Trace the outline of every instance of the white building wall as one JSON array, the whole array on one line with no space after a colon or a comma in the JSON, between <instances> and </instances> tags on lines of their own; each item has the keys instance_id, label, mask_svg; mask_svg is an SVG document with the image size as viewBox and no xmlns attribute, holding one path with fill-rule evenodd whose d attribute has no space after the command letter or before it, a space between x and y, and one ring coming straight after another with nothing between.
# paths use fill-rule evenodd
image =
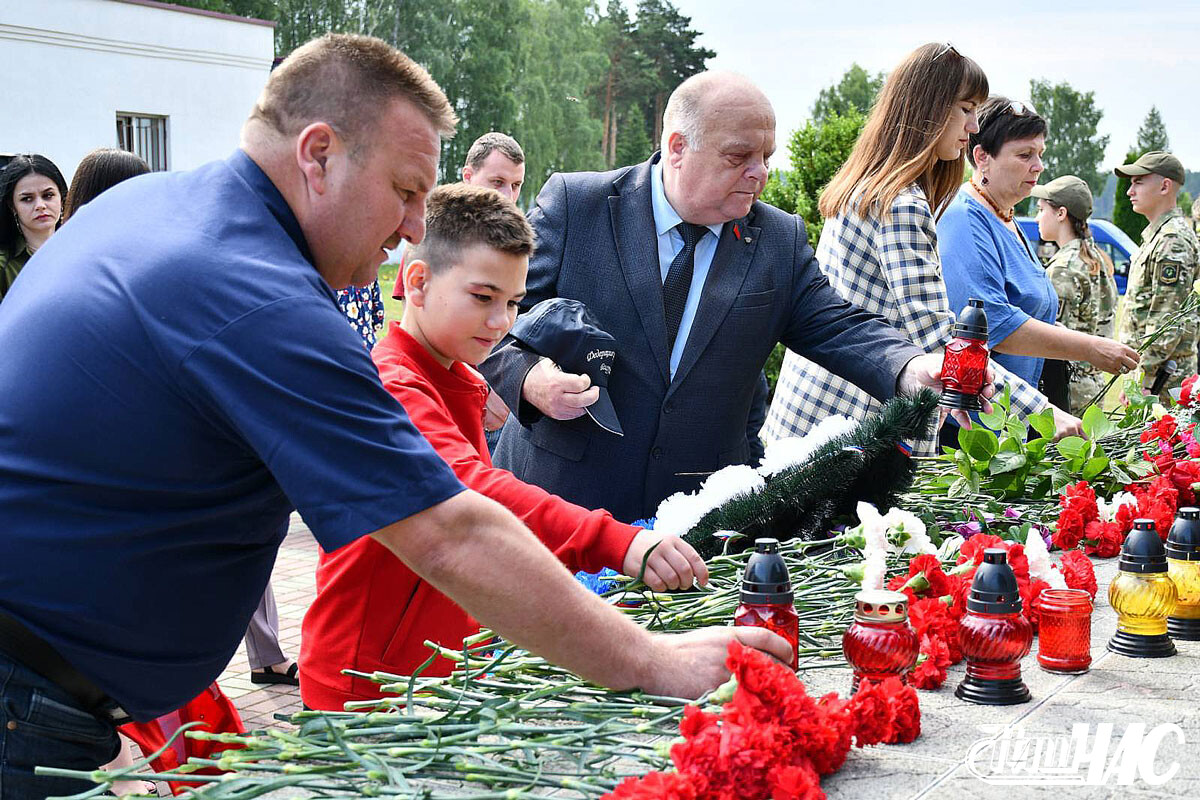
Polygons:
<instances>
[{"instance_id":1,"label":"white building wall","mask_svg":"<svg viewBox=\"0 0 1200 800\"><path fill-rule=\"evenodd\" d=\"M237 145L240 128L267 78L273 58L273 26L246 21L192 13L150 3L121 0L1 0L0 5L0 143L0 152L39 152L57 164L69 181L81 157L96 146L116 146L116 113L121 112L166 116L168 169L188 169L228 155Z\"/></svg>"}]
</instances>

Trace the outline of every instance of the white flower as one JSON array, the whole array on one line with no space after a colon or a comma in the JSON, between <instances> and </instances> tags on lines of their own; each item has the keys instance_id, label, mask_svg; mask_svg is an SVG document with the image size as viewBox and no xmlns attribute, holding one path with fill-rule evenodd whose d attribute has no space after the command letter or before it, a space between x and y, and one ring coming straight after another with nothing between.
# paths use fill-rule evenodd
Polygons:
<instances>
[{"instance_id":1,"label":"white flower","mask_svg":"<svg viewBox=\"0 0 1200 800\"><path fill-rule=\"evenodd\" d=\"M1065 580L1065 578L1059 570L1058 564L1053 564L1051 570L1044 579L1049 584L1051 589L1064 589L1069 588Z\"/></svg>"},{"instance_id":2,"label":"white flower","mask_svg":"<svg viewBox=\"0 0 1200 800\"><path fill-rule=\"evenodd\" d=\"M885 552L878 550L869 552L863 563L864 569L864 575L862 583L862 589L883 589L885 585L887 568Z\"/></svg>"},{"instance_id":3,"label":"white flower","mask_svg":"<svg viewBox=\"0 0 1200 800\"><path fill-rule=\"evenodd\" d=\"M854 429L855 423L844 416L832 415L824 419L803 436L782 438L767 442L765 455L759 470L762 475L769 476L787 468L807 461L813 452L823 444Z\"/></svg>"},{"instance_id":4,"label":"white flower","mask_svg":"<svg viewBox=\"0 0 1200 800\"><path fill-rule=\"evenodd\" d=\"M1027 534L1024 546L1024 551L1028 560L1029 572L1031 579L1040 579L1054 584L1051 578L1053 567L1047 547L1044 540L1038 530L1031 526Z\"/></svg>"},{"instance_id":5,"label":"white flower","mask_svg":"<svg viewBox=\"0 0 1200 800\"><path fill-rule=\"evenodd\" d=\"M868 557L877 552L881 553L886 556L889 551L889 545L887 535L887 523L872 504L860 501L856 507L856 512L861 524L858 528L862 531L866 544L864 554Z\"/></svg>"},{"instance_id":6,"label":"white flower","mask_svg":"<svg viewBox=\"0 0 1200 800\"><path fill-rule=\"evenodd\" d=\"M1136 509L1137 503L1136 497L1132 494L1128 492L1123 491L1115 494L1110 500L1106 501L1102 497L1097 497L1097 505L1100 519L1109 522L1115 521L1117 512L1120 507L1124 505L1128 505Z\"/></svg>"},{"instance_id":7,"label":"white flower","mask_svg":"<svg viewBox=\"0 0 1200 800\"><path fill-rule=\"evenodd\" d=\"M894 506L883 518L889 531L898 535L891 538L902 545L902 553L911 554L936 553L937 549L928 535L926 527L922 520L910 512Z\"/></svg>"},{"instance_id":8,"label":"white flower","mask_svg":"<svg viewBox=\"0 0 1200 800\"><path fill-rule=\"evenodd\" d=\"M760 489L766 482L752 467L744 465L733 465L718 471L709 476L694 494L678 493L665 499L657 509L654 532L682 536L692 529L705 514L734 498Z\"/></svg>"},{"instance_id":9,"label":"white flower","mask_svg":"<svg viewBox=\"0 0 1200 800\"><path fill-rule=\"evenodd\" d=\"M956 534L952 534L943 539L942 543L937 552L939 559L944 562L948 560L959 552L965 540L961 535Z\"/></svg>"}]
</instances>

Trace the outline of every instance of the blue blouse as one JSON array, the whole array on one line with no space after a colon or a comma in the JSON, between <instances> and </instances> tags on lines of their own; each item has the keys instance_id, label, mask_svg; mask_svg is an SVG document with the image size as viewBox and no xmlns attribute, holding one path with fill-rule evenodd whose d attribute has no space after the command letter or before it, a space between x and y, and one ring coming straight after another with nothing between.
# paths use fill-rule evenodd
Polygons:
<instances>
[{"instance_id":1,"label":"blue blouse","mask_svg":"<svg viewBox=\"0 0 1200 800\"><path fill-rule=\"evenodd\" d=\"M942 268L952 310L957 315L972 297L983 299L989 327L989 347L993 348L1031 318L1053 325L1057 315L1058 299L1053 287L1036 255L1036 250L1021 233L1014 234L989 210L963 189L959 192L941 218L937 227ZM1036 387L1040 379L1043 363L1043 358L993 353L994 360Z\"/></svg>"}]
</instances>

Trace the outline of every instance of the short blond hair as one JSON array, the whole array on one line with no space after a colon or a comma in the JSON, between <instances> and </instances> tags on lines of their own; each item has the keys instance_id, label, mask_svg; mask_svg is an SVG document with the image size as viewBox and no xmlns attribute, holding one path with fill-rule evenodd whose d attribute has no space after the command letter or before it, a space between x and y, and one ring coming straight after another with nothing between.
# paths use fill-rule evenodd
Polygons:
<instances>
[{"instance_id":1,"label":"short blond hair","mask_svg":"<svg viewBox=\"0 0 1200 800\"><path fill-rule=\"evenodd\" d=\"M525 217L511 200L490 188L458 183L439 186L429 196L427 203L425 238L411 250L411 259L424 261L433 275L455 265L465 248L480 245L511 255L528 256L532 254L535 242L533 229Z\"/></svg>"},{"instance_id":2,"label":"short blond hair","mask_svg":"<svg viewBox=\"0 0 1200 800\"><path fill-rule=\"evenodd\" d=\"M345 34L327 34L298 47L272 72L250 116L286 137L294 136L313 122L326 122L356 151L369 137L390 102L398 97L410 101L425 115L443 138L454 136L458 119L445 95L426 70L403 53L378 38Z\"/></svg>"}]
</instances>

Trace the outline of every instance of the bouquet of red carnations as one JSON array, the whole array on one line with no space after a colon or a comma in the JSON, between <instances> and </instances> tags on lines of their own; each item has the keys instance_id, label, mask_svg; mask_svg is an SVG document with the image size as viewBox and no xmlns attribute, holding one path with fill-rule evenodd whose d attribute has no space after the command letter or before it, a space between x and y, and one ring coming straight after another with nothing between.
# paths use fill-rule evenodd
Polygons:
<instances>
[{"instance_id":1,"label":"bouquet of red carnations","mask_svg":"<svg viewBox=\"0 0 1200 800\"><path fill-rule=\"evenodd\" d=\"M854 696L841 700L834 692L817 699L808 696L804 685L791 669L760 652L733 641L730 645L727 665L733 673L731 698L715 713L689 705L679 726L683 740L670 747L675 772L653 772L637 778L628 778L606 797L615 800L723 800L735 798L770 798L774 800L818 800L825 797L818 779L839 770L852 746L912 742L920 733L920 711L915 690L894 678L874 685L866 681ZM722 699L721 689L709 701Z\"/></svg>"}]
</instances>

